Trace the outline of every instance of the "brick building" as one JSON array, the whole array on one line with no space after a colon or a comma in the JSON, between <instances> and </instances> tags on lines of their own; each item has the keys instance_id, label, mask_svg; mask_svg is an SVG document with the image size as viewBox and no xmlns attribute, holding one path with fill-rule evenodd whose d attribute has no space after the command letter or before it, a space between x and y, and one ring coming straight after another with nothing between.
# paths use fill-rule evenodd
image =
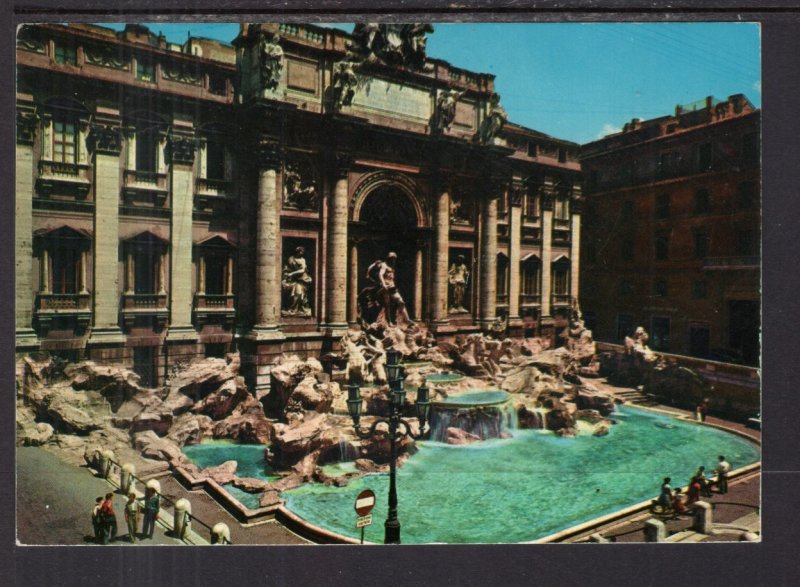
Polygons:
<instances>
[{"instance_id":1,"label":"brick building","mask_svg":"<svg viewBox=\"0 0 800 587\"><path fill-rule=\"evenodd\" d=\"M757 366L759 358L760 312L760 114L742 94L720 101L709 97L695 104L676 107L675 114L645 121L634 119L619 132L583 146L581 160L585 176L586 197L582 263L582 308L597 340L620 342L641 324L649 331L653 349Z\"/></svg>"},{"instance_id":2,"label":"brick building","mask_svg":"<svg viewBox=\"0 0 800 587\"><path fill-rule=\"evenodd\" d=\"M136 24L117 32L97 26L44 24L21 27L17 43L16 237L16 351L47 350L70 360L85 358L132 366L148 384L160 383L174 363L239 350L250 385L267 387L271 362L281 351L317 355L335 346L348 325L355 325L367 266L392 251L398 254L397 284L413 319L426 323L440 338L489 327L499 316L507 316L511 333L550 333L578 294L581 183L578 146L507 122L491 75L469 72L425 55L425 25L359 25L352 36L337 30L297 24L243 25L232 45L195 37L178 46ZM292 281L292 269L299 267L304 278Z\"/></svg>"}]
</instances>

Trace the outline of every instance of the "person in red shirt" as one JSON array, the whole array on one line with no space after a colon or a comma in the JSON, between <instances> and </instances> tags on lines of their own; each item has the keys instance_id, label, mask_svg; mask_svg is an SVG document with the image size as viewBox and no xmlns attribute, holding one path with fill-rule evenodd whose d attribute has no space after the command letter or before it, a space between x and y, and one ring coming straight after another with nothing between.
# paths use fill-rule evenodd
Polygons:
<instances>
[{"instance_id":1,"label":"person in red shirt","mask_svg":"<svg viewBox=\"0 0 800 587\"><path fill-rule=\"evenodd\" d=\"M106 545L111 541L112 542L116 539L117 531L117 522L115 513L113 509L113 493L107 493L100 509L103 523L103 544Z\"/></svg>"}]
</instances>

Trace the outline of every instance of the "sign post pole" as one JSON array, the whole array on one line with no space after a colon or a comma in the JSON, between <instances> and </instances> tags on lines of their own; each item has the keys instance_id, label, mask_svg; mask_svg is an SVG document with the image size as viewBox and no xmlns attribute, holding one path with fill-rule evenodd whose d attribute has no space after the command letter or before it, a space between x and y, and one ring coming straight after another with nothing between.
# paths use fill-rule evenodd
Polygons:
<instances>
[{"instance_id":1,"label":"sign post pole","mask_svg":"<svg viewBox=\"0 0 800 587\"><path fill-rule=\"evenodd\" d=\"M355 505L355 510L357 514L356 527L361 529L361 544L364 544L364 538L365 526L372 524L372 517L370 513L374 506L375 502L375 495L373 491L366 489L357 495Z\"/></svg>"}]
</instances>

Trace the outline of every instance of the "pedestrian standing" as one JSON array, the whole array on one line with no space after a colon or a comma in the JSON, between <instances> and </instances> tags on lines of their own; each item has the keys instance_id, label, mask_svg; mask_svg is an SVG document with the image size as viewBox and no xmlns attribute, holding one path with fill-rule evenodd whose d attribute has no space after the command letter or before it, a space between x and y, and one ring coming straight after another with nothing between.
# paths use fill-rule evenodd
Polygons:
<instances>
[{"instance_id":1,"label":"pedestrian standing","mask_svg":"<svg viewBox=\"0 0 800 587\"><path fill-rule=\"evenodd\" d=\"M719 494L726 494L728 490L728 483L727 479L731 466L725 459L723 455L718 456L719 463L715 471L717 475L717 483Z\"/></svg>"},{"instance_id":2,"label":"pedestrian standing","mask_svg":"<svg viewBox=\"0 0 800 587\"><path fill-rule=\"evenodd\" d=\"M147 487L144 500L143 535L151 539L152 539L156 522L160 508L160 498L155 489Z\"/></svg>"},{"instance_id":3,"label":"pedestrian standing","mask_svg":"<svg viewBox=\"0 0 800 587\"><path fill-rule=\"evenodd\" d=\"M130 543L136 543L136 535L138 524L139 511L141 507L140 503L137 501L135 493L131 492L128 497L128 502L126 503L124 512Z\"/></svg>"},{"instance_id":4,"label":"pedestrian standing","mask_svg":"<svg viewBox=\"0 0 800 587\"><path fill-rule=\"evenodd\" d=\"M710 484L708 480L705 475L705 466L700 466L695 472L692 478L691 482L695 482L695 481L699 484L702 495L706 497L711 497Z\"/></svg>"},{"instance_id":5,"label":"pedestrian standing","mask_svg":"<svg viewBox=\"0 0 800 587\"><path fill-rule=\"evenodd\" d=\"M658 503L663 509L665 511L669 510L671 506L673 497L672 489L670 485L671 481L671 478L667 477L664 479L660 489L660 494L658 499Z\"/></svg>"},{"instance_id":6,"label":"pedestrian standing","mask_svg":"<svg viewBox=\"0 0 800 587\"><path fill-rule=\"evenodd\" d=\"M696 413L697 421L701 422L705 421L707 416L709 405L709 398L704 398L700 404L696 407Z\"/></svg>"},{"instance_id":7,"label":"pedestrian standing","mask_svg":"<svg viewBox=\"0 0 800 587\"><path fill-rule=\"evenodd\" d=\"M95 540L96 543L101 543L103 540L103 530L104 526L102 517L101 508L103 501L103 497L101 496L96 498L95 506L92 510L92 522Z\"/></svg>"},{"instance_id":8,"label":"pedestrian standing","mask_svg":"<svg viewBox=\"0 0 800 587\"><path fill-rule=\"evenodd\" d=\"M115 541L117 533L117 522L115 513L113 509L113 493L107 493L101 507L101 512L103 519L104 526L103 541L103 545Z\"/></svg>"}]
</instances>

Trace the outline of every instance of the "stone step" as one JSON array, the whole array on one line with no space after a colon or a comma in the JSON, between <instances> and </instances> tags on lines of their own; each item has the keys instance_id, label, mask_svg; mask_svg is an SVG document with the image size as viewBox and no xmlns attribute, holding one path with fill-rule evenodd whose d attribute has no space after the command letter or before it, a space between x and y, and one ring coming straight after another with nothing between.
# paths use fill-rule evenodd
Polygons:
<instances>
[{"instance_id":1,"label":"stone step","mask_svg":"<svg viewBox=\"0 0 800 587\"><path fill-rule=\"evenodd\" d=\"M706 536L702 534L689 530L685 531L678 532L670 536L666 540L667 542L682 543L694 543L699 542L705 540Z\"/></svg>"}]
</instances>

